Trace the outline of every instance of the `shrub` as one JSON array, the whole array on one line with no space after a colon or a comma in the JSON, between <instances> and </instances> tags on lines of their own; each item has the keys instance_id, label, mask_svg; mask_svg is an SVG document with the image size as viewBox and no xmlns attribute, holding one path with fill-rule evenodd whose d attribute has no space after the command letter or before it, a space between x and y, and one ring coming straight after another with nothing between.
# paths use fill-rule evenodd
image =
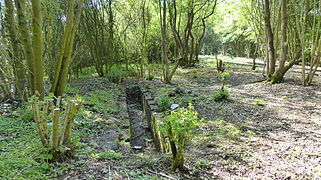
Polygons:
<instances>
[{"instance_id":1,"label":"shrub","mask_svg":"<svg viewBox=\"0 0 321 180\"><path fill-rule=\"evenodd\" d=\"M221 73L220 73L221 89L213 95L213 99L216 101L221 102L227 100L229 96L229 92L226 88L225 86L230 75L230 73L228 72L223 72Z\"/></svg>"},{"instance_id":2,"label":"shrub","mask_svg":"<svg viewBox=\"0 0 321 180\"><path fill-rule=\"evenodd\" d=\"M218 102L221 102L227 100L229 96L229 92L225 87L222 91L222 89L217 92L213 95L213 99Z\"/></svg>"},{"instance_id":3,"label":"shrub","mask_svg":"<svg viewBox=\"0 0 321 180\"><path fill-rule=\"evenodd\" d=\"M115 66L112 66L110 70L107 74L107 78L111 81L115 83L117 83L122 82L124 73L122 69L122 68L119 67L114 65Z\"/></svg>"},{"instance_id":4,"label":"shrub","mask_svg":"<svg viewBox=\"0 0 321 180\"><path fill-rule=\"evenodd\" d=\"M159 107L160 111L164 111L168 110L171 105L172 101L170 97L169 96L169 90L164 88L161 88L159 92L156 99L156 102Z\"/></svg>"},{"instance_id":5,"label":"shrub","mask_svg":"<svg viewBox=\"0 0 321 180\"><path fill-rule=\"evenodd\" d=\"M184 164L184 151L187 140L188 141L196 134L198 125L201 121L198 117L198 113L194 110L194 107L190 103L188 107L189 108L181 108L175 111L172 111L170 115L166 116L163 120L164 120L165 124L162 129L163 132L168 135L170 142L173 158L172 165L172 169L174 170L178 169L182 169Z\"/></svg>"}]
</instances>

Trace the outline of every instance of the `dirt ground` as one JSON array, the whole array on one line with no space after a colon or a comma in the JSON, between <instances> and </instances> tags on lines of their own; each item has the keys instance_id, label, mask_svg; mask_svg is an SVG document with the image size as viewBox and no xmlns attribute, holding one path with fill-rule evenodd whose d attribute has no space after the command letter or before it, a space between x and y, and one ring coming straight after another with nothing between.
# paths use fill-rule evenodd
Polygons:
<instances>
[{"instance_id":1,"label":"dirt ground","mask_svg":"<svg viewBox=\"0 0 321 180\"><path fill-rule=\"evenodd\" d=\"M128 142L121 143L116 151L122 153L122 158L118 160L98 160L87 156L83 163L63 176L56 179L321 179L321 76L316 76L313 86L305 87L300 86L300 74L294 69L287 74L282 84L269 84L259 81L263 79L260 65L256 71L251 70L251 64L239 64L227 63L225 67L231 74L227 84L230 96L227 101L220 103L213 100L212 95L220 89L221 84L213 62L208 60L196 68L179 69L174 78L172 85L163 85L159 79L151 81L137 80L128 80L118 85L100 80L96 81L107 90L115 88L125 91L126 87L136 82L155 91L155 97L158 89L163 88L179 87L184 91L183 95L185 98L190 97L200 116L204 118L200 134L188 145L186 153L186 170L182 172L174 172L170 170L171 158L170 154L163 154L156 152L152 146L143 151L139 151L131 149ZM122 118L127 118L126 112L122 112L121 115L107 117L122 123ZM119 96L119 103L122 107L121 111L126 111L124 104L125 94ZM84 85L77 88L86 88Z\"/></svg>"}]
</instances>

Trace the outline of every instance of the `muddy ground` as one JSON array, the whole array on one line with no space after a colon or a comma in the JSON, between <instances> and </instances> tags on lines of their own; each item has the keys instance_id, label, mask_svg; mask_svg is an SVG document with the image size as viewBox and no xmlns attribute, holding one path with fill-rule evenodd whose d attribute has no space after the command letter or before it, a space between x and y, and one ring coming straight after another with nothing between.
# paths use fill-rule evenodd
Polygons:
<instances>
[{"instance_id":1,"label":"muddy ground","mask_svg":"<svg viewBox=\"0 0 321 180\"><path fill-rule=\"evenodd\" d=\"M71 83L72 87L80 89L84 94L89 93L97 88L112 91L116 89L122 92L117 95L117 102L120 108L120 114L110 114L106 117L92 116L96 118L113 120L99 127L92 127L92 134L86 139L82 140L85 147L93 147L95 152L103 151L107 149L113 149L123 155L120 159L108 160L101 160L87 156L82 164L57 179L321 179L321 76L316 76L313 86L305 87L300 86L300 75L294 70L286 75L283 83L273 85L258 81L263 79L260 65L255 71L251 70L251 65L227 63L225 71L231 72L227 85L230 95L229 99L224 102L215 102L211 96L220 89L221 84L213 62L209 59L196 68L179 69L173 80L173 85L163 85L159 78L151 81L130 79L116 85L104 79L97 78L88 80L78 80ZM134 84L138 84L149 90L156 99L158 90L162 88L177 88L181 90L180 94L174 96L178 99L192 102L200 116L204 118L200 133L188 145L186 153L186 170L182 172L174 172L170 170L171 158L170 154L163 154L156 152L151 143L143 150L136 150L131 148L128 138L129 118L126 103L126 88ZM108 138L113 140L118 139L120 143L111 144L106 147L104 143L109 143ZM77 160L70 160L70 163L76 163Z\"/></svg>"}]
</instances>

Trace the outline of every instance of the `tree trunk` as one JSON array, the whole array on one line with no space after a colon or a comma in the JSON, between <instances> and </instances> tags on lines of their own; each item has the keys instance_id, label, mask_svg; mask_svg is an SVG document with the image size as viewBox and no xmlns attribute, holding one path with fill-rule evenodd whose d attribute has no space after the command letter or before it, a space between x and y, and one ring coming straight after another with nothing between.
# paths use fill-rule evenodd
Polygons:
<instances>
[{"instance_id":1,"label":"tree trunk","mask_svg":"<svg viewBox=\"0 0 321 180\"><path fill-rule=\"evenodd\" d=\"M171 169L175 171L177 169L182 170L184 167L184 155L185 139L185 135L181 135L178 140L178 146L176 155L174 159L173 160Z\"/></svg>"},{"instance_id":2,"label":"tree trunk","mask_svg":"<svg viewBox=\"0 0 321 180\"><path fill-rule=\"evenodd\" d=\"M295 58L289 62L284 68L278 68L276 72L270 77L270 81L273 85L273 83L278 83L282 81L284 76L289 69L292 68L293 65L299 62L300 62L299 58L301 54L301 52L298 52L296 56L297 57L293 57Z\"/></svg>"},{"instance_id":3,"label":"tree trunk","mask_svg":"<svg viewBox=\"0 0 321 180\"><path fill-rule=\"evenodd\" d=\"M160 23L161 27L162 43L162 55L163 71L164 83L166 84L170 83L171 80L169 78L170 73L168 55L168 46L167 37L168 39L167 30L166 18L167 8L166 1L163 1L163 5L162 6L161 0L159 0L160 14Z\"/></svg>"},{"instance_id":4,"label":"tree trunk","mask_svg":"<svg viewBox=\"0 0 321 180\"><path fill-rule=\"evenodd\" d=\"M34 84L34 52L33 52L31 39L30 37L28 24L26 18L26 1L24 0L15 0L15 6L16 4L18 18L19 28L20 33L24 51L24 55L27 61L28 69L27 68L28 77L28 81L31 92L31 94L34 94L35 93Z\"/></svg>"},{"instance_id":5,"label":"tree trunk","mask_svg":"<svg viewBox=\"0 0 321 180\"><path fill-rule=\"evenodd\" d=\"M264 10L264 16L265 26L267 47L268 51L267 53L268 61L269 61L267 74L270 76L274 73L275 69L275 52L274 47L273 34L270 19L270 1L268 0L264 0L264 5L265 3Z\"/></svg>"},{"instance_id":6,"label":"tree trunk","mask_svg":"<svg viewBox=\"0 0 321 180\"><path fill-rule=\"evenodd\" d=\"M288 51L287 38L287 18L288 20L287 13L287 0L282 0L281 3L281 11L282 23L281 30L282 32L281 37L282 35L281 44L281 59L279 61L279 67L277 68L283 69L287 60Z\"/></svg>"},{"instance_id":7,"label":"tree trunk","mask_svg":"<svg viewBox=\"0 0 321 180\"><path fill-rule=\"evenodd\" d=\"M34 84L35 92L39 93L39 94L41 101L44 97L44 79L43 81L44 74L42 52L43 54L42 34L42 20L41 13L40 0L32 0L33 22L32 20L33 34L33 38L34 58Z\"/></svg>"},{"instance_id":8,"label":"tree trunk","mask_svg":"<svg viewBox=\"0 0 321 180\"><path fill-rule=\"evenodd\" d=\"M14 19L14 8L12 0L5 0L5 3L7 10L6 18L8 26L11 43L11 44L13 51L13 57L15 66L16 86L17 93L21 98L25 98L26 97L21 97L24 95L23 90L24 92L25 80L25 73L22 59L21 58L21 54L20 44L16 27Z\"/></svg>"},{"instance_id":9,"label":"tree trunk","mask_svg":"<svg viewBox=\"0 0 321 180\"><path fill-rule=\"evenodd\" d=\"M77 13L75 17L75 21L73 21L74 17L74 8L75 0L70 0L69 3L67 19L67 22L65 28L62 46L61 48L60 55L55 73L54 79L51 90L57 97L62 95L64 91L64 88L67 82L67 77L71 61L71 58L74 41L76 32L79 24L84 0L80 0L78 4L78 8Z\"/></svg>"}]
</instances>

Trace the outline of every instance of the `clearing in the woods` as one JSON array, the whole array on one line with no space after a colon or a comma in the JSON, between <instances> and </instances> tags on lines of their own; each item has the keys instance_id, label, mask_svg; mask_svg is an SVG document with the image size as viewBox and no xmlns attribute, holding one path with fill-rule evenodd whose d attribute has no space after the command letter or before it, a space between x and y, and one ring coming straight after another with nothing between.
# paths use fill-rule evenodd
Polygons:
<instances>
[{"instance_id":1,"label":"clearing in the woods","mask_svg":"<svg viewBox=\"0 0 321 180\"><path fill-rule=\"evenodd\" d=\"M191 68L178 69L171 85L165 85L157 78L151 81L140 79L127 79L117 85L104 78L93 77L74 80L70 82L66 90L67 95L80 94L84 101L82 110L77 116L74 123L74 129L76 149L74 157L70 157L59 163L47 163L45 155L40 155L42 150L36 131L36 124L32 121L28 121L30 111L21 108L17 109L14 104L2 104L1 110L0 127L0 178L13 177L17 178L94 179L237 179L241 178L252 179L321 179L321 78L319 73L316 77L314 86L304 87L300 85L300 74L296 73L296 68L291 69L281 84L269 84L262 81L262 64L255 70L251 70L251 64L237 63L237 59L225 63L225 72L230 72L226 85L230 95L225 102L217 102L213 100L213 95L221 88L221 84L214 60L209 57L203 57L199 66ZM185 155L185 169L181 171L171 171L171 154L156 152L148 126L139 120L143 117L139 94L144 93L156 101L161 91L170 91L170 103L184 106L191 102L199 114L204 120L201 125L199 134L192 139L187 145ZM139 88L147 90L141 93ZM135 142L131 142L131 138L135 138Z\"/></svg>"}]
</instances>

